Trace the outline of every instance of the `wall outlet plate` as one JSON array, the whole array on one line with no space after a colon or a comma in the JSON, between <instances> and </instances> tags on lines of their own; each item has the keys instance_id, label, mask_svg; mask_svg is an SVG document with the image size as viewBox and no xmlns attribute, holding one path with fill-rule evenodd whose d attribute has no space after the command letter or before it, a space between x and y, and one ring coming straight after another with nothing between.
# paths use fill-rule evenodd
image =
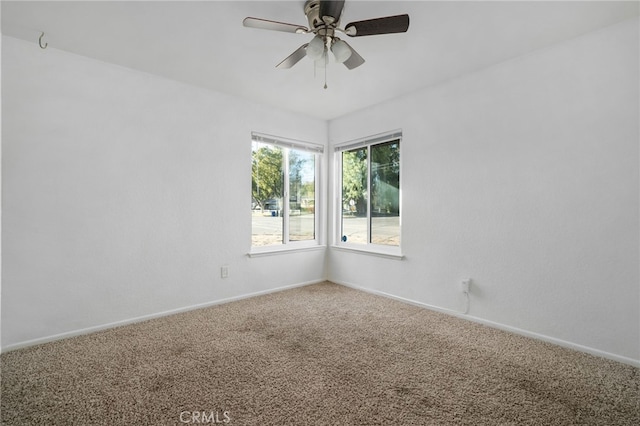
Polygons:
<instances>
[{"instance_id":1,"label":"wall outlet plate","mask_svg":"<svg viewBox=\"0 0 640 426\"><path fill-rule=\"evenodd\" d=\"M461 281L461 289L463 293L470 293L471 285L471 279L466 279Z\"/></svg>"},{"instance_id":2,"label":"wall outlet plate","mask_svg":"<svg viewBox=\"0 0 640 426\"><path fill-rule=\"evenodd\" d=\"M228 278L229 274L229 271L228 266L224 265L225 266L222 266L220 271L221 277L222 278Z\"/></svg>"}]
</instances>

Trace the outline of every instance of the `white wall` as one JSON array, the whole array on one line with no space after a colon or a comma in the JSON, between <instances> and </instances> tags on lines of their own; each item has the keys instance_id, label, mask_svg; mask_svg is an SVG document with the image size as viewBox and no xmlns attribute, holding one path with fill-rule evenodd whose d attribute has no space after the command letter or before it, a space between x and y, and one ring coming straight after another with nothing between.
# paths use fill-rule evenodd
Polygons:
<instances>
[{"instance_id":1,"label":"white wall","mask_svg":"<svg viewBox=\"0 0 640 426\"><path fill-rule=\"evenodd\" d=\"M459 281L470 276L473 281L469 317L632 362L640 360L639 197L639 157L638 20L632 20L371 108L329 122L330 145L398 128L404 131L402 146L402 246L406 259L401 261L331 250L329 279L450 310L463 311L465 299L459 289Z\"/></svg>"},{"instance_id":2,"label":"white wall","mask_svg":"<svg viewBox=\"0 0 640 426\"><path fill-rule=\"evenodd\" d=\"M462 278L473 278L470 317L623 359L640 360L639 193L638 23L636 19L350 115L327 123L153 76L3 36L2 66L2 349L145 316L325 278L325 254L319 251L247 259L250 242L249 181L251 130L319 143L327 140L336 143L398 128L403 129L403 250L407 258L401 261L331 250L327 262L330 279L445 309L462 310L465 302L457 286ZM219 266L229 264L230 278L219 279Z\"/></svg>"},{"instance_id":3,"label":"white wall","mask_svg":"<svg viewBox=\"0 0 640 426\"><path fill-rule=\"evenodd\" d=\"M254 131L319 143L327 142L327 123L157 77L48 48L43 51L36 45L3 36L2 63L2 246L2 348L10 348L30 342L181 308L323 279L326 253L322 250L249 259L246 255L250 247L250 132ZM229 265L230 278L220 280L220 265Z\"/></svg>"}]
</instances>

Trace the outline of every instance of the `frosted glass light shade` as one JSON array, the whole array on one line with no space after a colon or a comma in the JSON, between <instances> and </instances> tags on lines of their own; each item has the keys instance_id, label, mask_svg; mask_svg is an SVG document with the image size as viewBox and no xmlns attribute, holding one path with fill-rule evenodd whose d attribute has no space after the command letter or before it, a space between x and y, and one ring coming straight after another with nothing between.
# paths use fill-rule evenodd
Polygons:
<instances>
[{"instance_id":1,"label":"frosted glass light shade","mask_svg":"<svg viewBox=\"0 0 640 426\"><path fill-rule=\"evenodd\" d=\"M351 57L352 52L347 43L341 40L337 40L332 46L331 49L334 55L337 62L339 63L343 63Z\"/></svg>"},{"instance_id":2,"label":"frosted glass light shade","mask_svg":"<svg viewBox=\"0 0 640 426\"><path fill-rule=\"evenodd\" d=\"M315 61L321 59L324 53L324 42L322 38L315 36L309 43L306 50L307 56L311 59Z\"/></svg>"}]
</instances>

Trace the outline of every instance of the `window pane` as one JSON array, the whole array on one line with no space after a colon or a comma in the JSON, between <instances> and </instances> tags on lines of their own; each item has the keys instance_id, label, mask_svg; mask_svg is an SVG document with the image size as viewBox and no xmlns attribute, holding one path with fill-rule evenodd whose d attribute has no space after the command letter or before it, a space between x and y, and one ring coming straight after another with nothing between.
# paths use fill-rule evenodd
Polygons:
<instances>
[{"instance_id":1,"label":"window pane","mask_svg":"<svg viewBox=\"0 0 640 426\"><path fill-rule=\"evenodd\" d=\"M387 143L371 146L371 243L387 245L399 246L400 242L400 190L399 141L393 141Z\"/></svg>"},{"instance_id":2,"label":"window pane","mask_svg":"<svg viewBox=\"0 0 640 426\"><path fill-rule=\"evenodd\" d=\"M367 147L342 152L342 241L367 244Z\"/></svg>"},{"instance_id":3,"label":"window pane","mask_svg":"<svg viewBox=\"0 0 640 426\"><path fill-rule=\"evenodd\" d=\"M292 150L289 151L289 240L294 241L315 240L315 154L306 152Z\"/></svg>"},{"instance_id":4,"label":"window pane","mask_svg":"<svg viewBox=\"0 0 640 426\"><path fill-rule=\"evenodd\" d=\"M253 141L252 146L252 246L262 246L283 243L283 221L282 214L283 184L283 151L280 147Z\"/></svg>"}]
</instances>

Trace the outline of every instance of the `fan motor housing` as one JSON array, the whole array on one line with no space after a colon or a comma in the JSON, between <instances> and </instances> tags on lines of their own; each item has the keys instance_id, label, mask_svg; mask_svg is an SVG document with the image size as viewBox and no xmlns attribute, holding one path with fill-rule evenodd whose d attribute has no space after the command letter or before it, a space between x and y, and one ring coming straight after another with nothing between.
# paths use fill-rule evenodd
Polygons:
<instances>
[{"instance_id":1,"label":"fan motor housing","mask_svg":"<svg viewBox=\"0 0 640 426\"><path fill-rule=\"evenodd\" d=\"M305 14L308 20L310 28L314 29L323 24L323 23L319 15L319 0L309 0L305 3L304 10Z\"/></svg>"},{"instance_id":2,"label":"fan motor housing","mask_svg":"<svg viewBox=\"0 0 640 426\"><path fill-rule=\"evenodd\" d=\"M329 24L324 22L320 14L320 0L307 0L304 6L304 12L308 20L309 27L314 30L325 27L335 28L338 24L338 22L333 22Z\"/></svg>"},{"instance_id":3,"label":"fan motor housing","mask_svg":"<svg viewBox=\"0 0 640 426\"><path fill-rule=\"evenodd\" d=\"M326 40L334 38L335 30L340 21L326 22L320 17L320 0L307 0L304 7L305 14L307 17L311 31L312 32Z\"/></svg>"}]
</instances>

